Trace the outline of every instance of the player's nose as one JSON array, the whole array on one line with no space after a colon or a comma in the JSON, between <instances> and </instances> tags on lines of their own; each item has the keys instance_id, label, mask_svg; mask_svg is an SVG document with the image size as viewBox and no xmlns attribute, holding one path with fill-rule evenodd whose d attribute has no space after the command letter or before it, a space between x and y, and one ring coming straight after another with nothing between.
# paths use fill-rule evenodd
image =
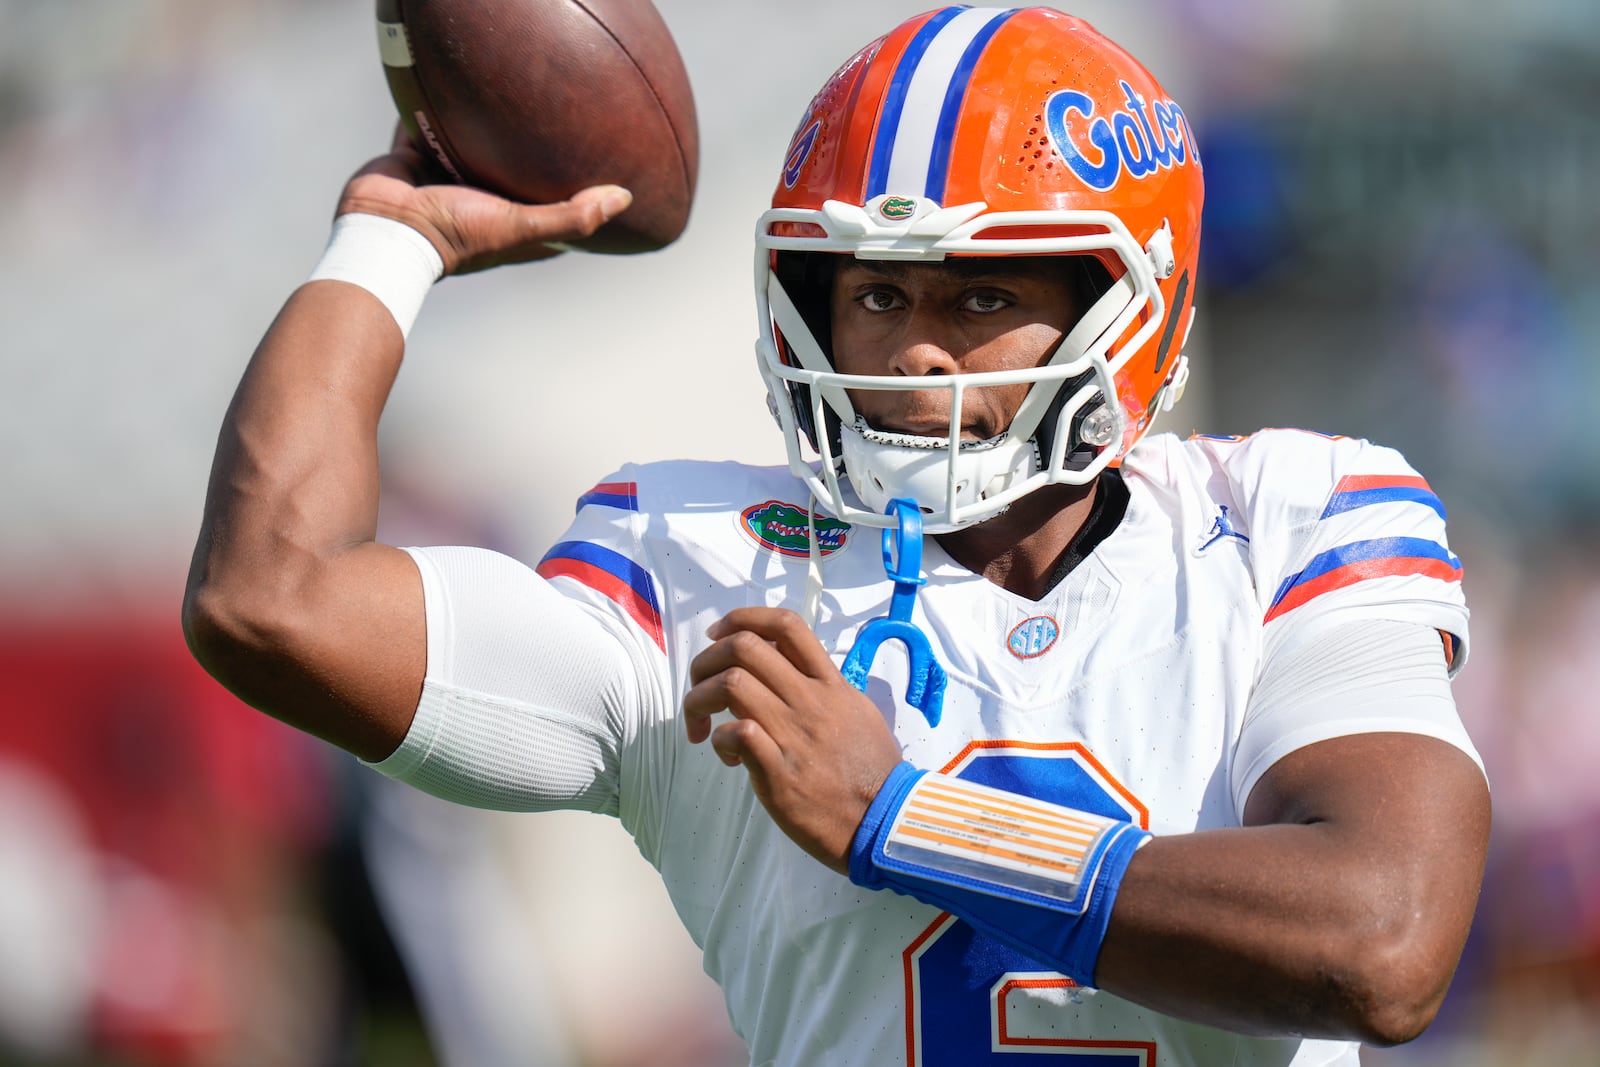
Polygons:
<instances>
[{"instance_id":1,"label":"player's nose","mask_svg":"<svg viewBox=\"0 0 1600 1067\"><path fill-rule=\"evenodd\" d=\"M957 362L946 345L930 338L909 338L896 347L890 362L890 374L916 377L946 375L956 373L958 369Z\"/></svg>"}]
</instances>

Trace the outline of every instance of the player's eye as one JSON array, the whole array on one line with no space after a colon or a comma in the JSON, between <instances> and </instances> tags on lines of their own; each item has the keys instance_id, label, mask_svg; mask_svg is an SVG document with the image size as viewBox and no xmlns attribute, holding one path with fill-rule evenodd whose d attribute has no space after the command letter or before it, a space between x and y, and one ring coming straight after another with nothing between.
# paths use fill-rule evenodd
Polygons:
<instances>
[{"instance_id":1,"label":"player's eye","mask_svg":"<svg viewBox=\"0 0 1600 1067\"><path fill-rule=\"evenodd\" d=\"M995 292L984 290L969 293L961 305L964 310L985 314L995 312L1009 306L1011 302L1006 298Z\"/></svg>"},{"instance_id":2,"label":"player's eye","mask_svg":"<svg viewBox=\"0 0 1600 1067\"><path fill-rule=\"evenodd\" d=\"M898 296L892 291L880 289L872 289L858 297L858 303L866 310L870 312L886 312L901 306Z\"/></svg>"}]
</instances>

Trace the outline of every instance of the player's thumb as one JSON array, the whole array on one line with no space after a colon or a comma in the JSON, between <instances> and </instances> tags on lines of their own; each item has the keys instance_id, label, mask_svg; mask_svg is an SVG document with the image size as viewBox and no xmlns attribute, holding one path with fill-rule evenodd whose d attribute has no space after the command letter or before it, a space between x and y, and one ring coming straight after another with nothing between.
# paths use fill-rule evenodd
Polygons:
<instances>
[{"instance_id":1,"label":"player's thumb","mask_svg":"<svg viewBox=\"0 0 1600 1067\"><path fill-rule=\"evenodd\" d=\"M527 206L521 209L530 235L544 247L558 252L571 250L574 242L591 236L613 218L625 211L632 201L632 193L623 187L614 185L600 185L582 189L560 204Z\"/></svg>"},{"instance_id":2,"label":"player's thumb","mask_svg":"<svg viewBox=\"0 0 1600 1067\"><path fill-rule=\"evenodd\" d=\"M588 187L573 195L567 203L578 212L578 223L586 235L591 234L607 222L619 215L631 205L633 198L631 191L621 186L608 184Z\"/></svg>"}]
</instances>

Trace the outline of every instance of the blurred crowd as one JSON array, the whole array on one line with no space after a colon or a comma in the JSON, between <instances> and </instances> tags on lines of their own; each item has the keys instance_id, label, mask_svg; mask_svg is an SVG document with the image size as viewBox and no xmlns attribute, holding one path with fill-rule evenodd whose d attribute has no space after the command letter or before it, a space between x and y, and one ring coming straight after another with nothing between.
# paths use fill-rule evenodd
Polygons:
<instances>
[{"instance_id":1,"label":"blurred crowd","mask_svg":"<svg viewBox=\"0 0 1600 1067\"><path fill-rule=\"evenodd\" d=\"M651 873L611 820L480 814L421 798L238 704L187 657L176 616L217 426L243 362L281 300L314 263L341 179L384 145L391 122L367 0L0 0L0 637L0 1065L203 1067L324 1064L726 1067L744 1054ZM1445 500L1473 614L1470 659L1454 693L1491 776L1496 822L1479 917L1444 1012L1419 1042L1365 1056L1382 1067L1594 1064L1600 1045L1600 692L1586 649L1600 637L1600 436L1590 418L1600 387L1600 288L1585 251L1600 238L1600 10L1589 0L1422 0L1401 6L1376 0L1095 0L1071 6L1149 62L1195 122L1207 175L1203 280L1190 395L1163 428L1241 433L1281 424L1367 437L1403 450ZM575 496L626 459L723 454L780 462L753 367L748 235L806 97L867 36L930 3L815 3L660 1L697 86L704 175L689 234L669 252L630 260L585 258L441 284L419 323L385 426L385 535L403 543L475 542L535 559L563 528Z\"/></svg>"}]
</instances>

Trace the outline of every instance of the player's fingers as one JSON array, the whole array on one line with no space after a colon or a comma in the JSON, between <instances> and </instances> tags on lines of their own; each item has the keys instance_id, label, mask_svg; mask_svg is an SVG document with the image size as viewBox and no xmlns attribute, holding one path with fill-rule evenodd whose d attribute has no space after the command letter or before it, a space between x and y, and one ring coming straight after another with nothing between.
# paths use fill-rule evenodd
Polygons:
<instances>
[{"instance_id":1,"label":"player's fingers","mask_svg":"<svg viewBox=\"0 0 1600 1067\"><path fill-rule=\"evenodd\" d=\"M761 679L745 668L735 665L703 679L689 689L682 702L687 734L692 742L703 741L709 733L711 717L727 710L737 718L746 718L761 722L771 722L782 715L783 703Z\"/></svg>"},{"instance_id":2,"label":"player's fingers","mask_svg":"<svg viewBox=\"0 0 1600 1067\"><path fill-rule=\"evenodd\" d=\"M770 791L768 782L783 760L781 748L757 722L747 719L736 719L719 725L712 734L711 741L713 748L721 760L729 766L743 765L750 775L758 796L766 796Z\"/></svg>"},{"instance_id":3,"label":"player's fingers","mask_svg":"<svg viewBox=\"0 0 1600 1067\"><path fill-rule=\"evenodd\" d=\"M714 641L739 631L747 631L774 645L787 661L806 675L819 680L837 676L838 670L810 626L796 613L787 609L764 607L747 607L733 610L713 624L707 631Z\"/></svg>"},{"instance_id":4,"label":"player's fingers","mask_svg":"<svg viewBox=\"0 0 1600 1067\"><path fill-rule=\"evenodd\" d=\"M354 181L369 176L377 176L395 179L412 185L419 184L417 176L417 157L390 153L373 158L359 168L352 177Z\"/></svg>"},{"instance_id":5,"label":"player's fingers","mask_svg":"<svg viewBox=\"0 0 1600 1067\"><path fill-rule=\"evenodd\" d=\"M740 666L764 678L775 678L785 670L794 670L778 647L752 631L732 629L720 636L693 658L690 665L689 674L691 684L703 680L734 666Z\"/></svg>"},{"instance_id":6,"label":"player's fingers","mask_svg":"<svg viewBox=\"0 0 1600 1067\"><path fill-rule=\"evenodd\" d=\"M713 717L728 710L726 697L714 679L699 683L686 692L682 704L686 735L689 741L696 744L704 742L711 734Z\"/></svg>"},{"instance_id":7,"label":"player's fingers","mask_svg":"<svg viewBox=\"0 0 1600 1067\"><path fill-rule=\"evenodd\" d=\"M781 703L778 698L759 676L743 666L733 665L693 684L684 697L683 706L686 717L707 718L722 711L728 711L739 717L762 719Z\"/></svg>"},{"instance_id":8,"label":"player's fingers","mask_svg":"<svg viewBox=\"0 0 1600 1067\"><path fill-rule=\"evenodd\" d=\"M587 208L592 205L601 211L600 222L608 221L630 206L633 200L633 193L626 188L615 184L603 184L585 188L574 194L567 202L582 208Z\"/></svg>"},{"instance_id":9,"label":"player's fingers","mask_svg":"<svg viewBox=\"0 0 1600 1067\"><path fill-rule=\"evenodd\" d=\"M810 707L816 699L815 680L789 660L782 647L753 631L736 629L722 637L700 653L690 665L691 683L737 667L749 672L774 694L783 707L774 707L773 712L782 713L789 709ZM775 719L765 721L766 728L776 736L782 737L786 728ZM750 709L750 714L766 713L760 706Z\"/></svg>"}]
</instances>

